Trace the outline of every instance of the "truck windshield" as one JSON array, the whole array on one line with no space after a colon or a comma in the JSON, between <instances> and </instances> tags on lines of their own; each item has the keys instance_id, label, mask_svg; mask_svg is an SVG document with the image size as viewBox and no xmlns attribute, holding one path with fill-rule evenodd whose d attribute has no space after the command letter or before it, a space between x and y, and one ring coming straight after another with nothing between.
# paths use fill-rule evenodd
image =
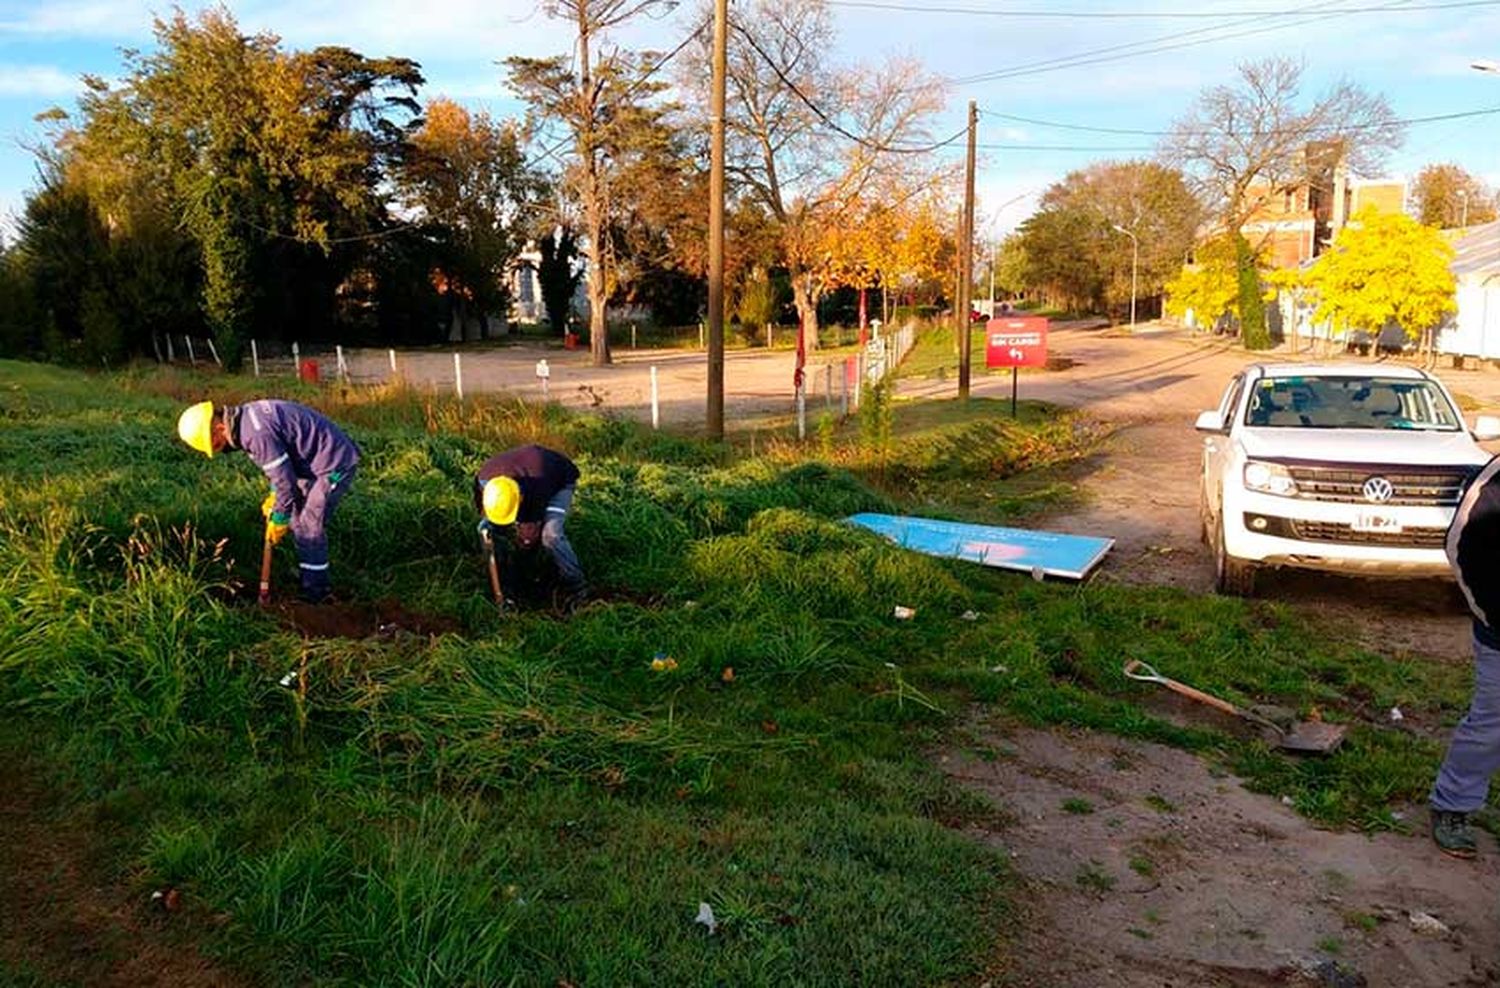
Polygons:
<instances>
[{"instance_id":1,"label":"truck windshield","mask_svg":"<svg viewBox=\"0 0 1500 988\"><path fill-rule=\"evenodd\" d=\"M1264 378L1256 382L1247 405L1245 423L1252 427L1344 429L1386 429L1458 431L1463 423L1442 390L1431 381L1404 378L1299 376Z\"/></svg>"}]
</instances>

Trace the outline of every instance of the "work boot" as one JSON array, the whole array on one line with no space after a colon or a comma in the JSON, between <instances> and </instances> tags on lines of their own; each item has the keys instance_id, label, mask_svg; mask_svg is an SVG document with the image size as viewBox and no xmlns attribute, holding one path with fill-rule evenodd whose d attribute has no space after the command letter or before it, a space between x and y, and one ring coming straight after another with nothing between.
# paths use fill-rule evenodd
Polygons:
<instances>
[{"instance_id":1,"label":"work boot","mask_svg":"<svg viewBox=\"0 0 1500 988\"><path fill-rule=\"evenodd\" d=\"M589 593L587 585L580 584L576 586L565 589L561 605L562 613L571 614L584 607L589 602Z\"/></svg>"},{"instance_id":2,"label":"work boot","mask_svg":"<svg viewBox=\"0 0 1500 988\"><path fill-rule=\"evenodd\" d=\"M1468 820L1468 813L1442 810L1434 808L1431 812L1431 830L1434 841L1443 852L1462 859L1473 859L1477 853L1477 844Z\"/></svg>"}]
</instances>

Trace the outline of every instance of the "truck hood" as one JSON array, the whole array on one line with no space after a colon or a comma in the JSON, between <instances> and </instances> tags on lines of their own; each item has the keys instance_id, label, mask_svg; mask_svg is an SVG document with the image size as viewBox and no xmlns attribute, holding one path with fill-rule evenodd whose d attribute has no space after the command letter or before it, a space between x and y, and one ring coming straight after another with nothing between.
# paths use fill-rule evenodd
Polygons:
<instances>
[{"instance_id":1,"label":"truck hood","mask_svg":"<svg viewBox=\"0 0 1500 988\"><path fill-rule=\"evenodd\" d=\"M1297 460L1328 463L1417 465L1422 466L1484 465L1490 458L1466 431L1448 432L1401 430L1262 428L1247 427L1240 432L1239 439L1250 459Z\"/></svg>"}]
</instances>

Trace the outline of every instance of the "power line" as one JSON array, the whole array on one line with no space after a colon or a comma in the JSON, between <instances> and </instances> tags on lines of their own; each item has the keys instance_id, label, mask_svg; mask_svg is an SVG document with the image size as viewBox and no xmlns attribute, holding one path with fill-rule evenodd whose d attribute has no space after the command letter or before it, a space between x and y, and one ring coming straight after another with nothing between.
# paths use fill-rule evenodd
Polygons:
<instances>
[{"instance_id":1,"label":"power line","mask_svg":"<svg viewBox=\"0 0 1500 988\"><path fill-rule=\"evenodd\" d=\"M782 83L830 129L854 143L879 153L918 154L929 153L950 145L967 135L968 127L964 128L945 140L917 147L907 146L885 145L853 133L839 124L827 113L810 99L785 73L779 65L756 41L753 36L737 23L734 27L738 32L774 73Z\"/></svg>"},{"instance_id":2,"label":"power line","mask_svg":"<svg viewBox=\"0 0 1500 988\"><path fill-rule=\"evenodd\" d=\"M946 14L1011 18L1102 20L1143 19L1207 19L1233 17L1301 16L1307 9L1261 9L1202 11L1139 10L1115 11L1055 10L1036 9L1002 10L983 8L914 5L876 0L827 0L827 6L929 14ZM1331 14L1360 14L1446 10L1500 5L1500 0L1447 0L1443 2L1410 5L1395 3L1372 6L1341 7L1327 12Z\"/></svg>"},{"instance_id":3,"label":"power line","mask_svg":"<svg viewBox=\"0 0 1500 988\"><path fill-rule=\"evenodd\" d=\"M1331 124L1302 128L1277 128L1255 131L1256 134L1267 135L1332 132L1341 133L1382 129L1393 126L1405 126L1464 119L1500 113L1500 107L1396 119L1382 123L1355 124L1346 126ZM1180 133L1191 134L1211 133L1208 131L1180 131L1100 127L1067 123L993 111L980 110L983 115L1004 120L1073 131L1120 135L1166 137Z\"/></svg>"},{"instance_id":4,"label":"power line","mask_svg":"<svg viewBox=\"0 0 1500 988\"><path fill-rule=\"evenodd\" d=\"M1108 147L1061 145L1039 145L988 143L979 143L976 147L987 150L1028 151L1084 152L1101 153L1145 153L1157 150L1150 146L1118 146Z\"/></svg>"},{"instance_id":5,"label":"power line","mask_svg":"<svg viewBox=\"0 0 1500 988\"><path fill-rule=\"evenodd\" d=\"M1314 16L1244 32L1216 33L1266 20L1266 15L1244 18L1220 24L1092 49L1068 55L1023 64L1005 69L947 80L954 86L1046 73L1064 68L1103 63L1163 51L1174 50L1312 23L1338 15L1323 12ZM1324 0L1302 10L1307 14L1334 5L1339 0ZM1187 43L1180 39L1196 39Z\"/></svg>"}]
</instances>

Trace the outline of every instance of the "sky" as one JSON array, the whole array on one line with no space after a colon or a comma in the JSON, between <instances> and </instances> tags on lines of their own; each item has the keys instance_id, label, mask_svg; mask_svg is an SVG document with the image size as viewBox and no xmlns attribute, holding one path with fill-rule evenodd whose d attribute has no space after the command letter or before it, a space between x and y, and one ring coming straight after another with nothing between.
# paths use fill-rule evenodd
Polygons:
<instances>
[{"instance_id":1,"label":"sky","mask_svg":"<svg viewBox=\"0 0 1500 988\"><path fill-rule=\"evenodd\" d=\"M1471 69L1474 60L1500 60L1500 0L829 0L838 34L834 59L846 65L915 56L934 74L949 80L946 108L930 129L939 138L962 129L969 99L980 107L977 232L983 239L1004 233L1029 215L1044 187L1092 161L1151 156L1157 138L1076 128L1164 131L1205 87L1234 82L1237 62L1275 55L1301 59L1309 98L1342 77L1385 96L1398 116L1405 119L1500 108L1500 76ZM246 32L271 31L290 49L340 44L370 56L397 55L420 61L428 83L422 96L445 95L503 118L523 112L505 88L499 61L509 55L543 56L571 51L571 35L564 23L547 18L535 0L247 0L226 4ZM84 73L113 78L121 72L121 48L150 49L154 16L171 16L172 6L128 0L0 1L0 227L8 232L36 181L34 149L45 135L33 117L51 107L72 108ZM1386 174L1410 178L1427 163L1453 161L1500 187L1500 116L1484 116L1411 125L1404 147L1389 158ZM674 49L699 21L698 2L691 0L623 28L613 40L624 47ZM936 153L961 156L961 143ZM1008 114L1046 123L1021 122L994 114Z\"/></svg>"}]
</instances>

